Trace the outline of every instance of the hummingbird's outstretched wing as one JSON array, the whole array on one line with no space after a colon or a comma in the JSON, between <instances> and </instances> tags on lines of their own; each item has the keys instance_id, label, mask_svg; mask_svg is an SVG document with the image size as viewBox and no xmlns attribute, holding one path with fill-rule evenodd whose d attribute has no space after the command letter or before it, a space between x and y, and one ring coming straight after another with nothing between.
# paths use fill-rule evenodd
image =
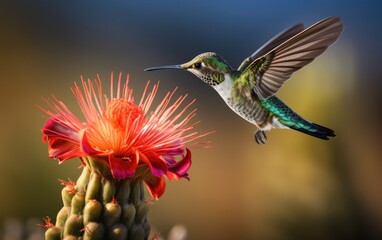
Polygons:
<instances>
[{"instance_id":1,"label":"hummingbird's outstretched wing","mask_svg":"<svg viewBox=\"0 0 382 240\"><path fill-rule=\"evenodd\" d=\"M266 99L275 95L284 82L289 79L292 73L309 63L315 58L325 51L327 47L336 41L343 29L342 23L340 17L330 17L319 22L302 31L296 26L278 35L267 44L257 51L250 57L254 60L243 70L240 79L246 79L253 82L253 90L259 99ZM296 32L298 33L292 36Z\"/></svg>"},{"instance_id":2,"label":"hummingbird's outstretched wing","mask_svg":"<svg viewBox=\"0 0 382 240\"><path fill-rule=\"evenodd\" d=\"M238 68L238 71L242 71L246 69L251 63L259 57L260 57L272 50L279 45L294 36L298 33L304 30L304 25L302 24L297 24L287 29L286 29L275 36L264 44L258 49L250 56L243 61Z\"/></svg>"}]
</instances>

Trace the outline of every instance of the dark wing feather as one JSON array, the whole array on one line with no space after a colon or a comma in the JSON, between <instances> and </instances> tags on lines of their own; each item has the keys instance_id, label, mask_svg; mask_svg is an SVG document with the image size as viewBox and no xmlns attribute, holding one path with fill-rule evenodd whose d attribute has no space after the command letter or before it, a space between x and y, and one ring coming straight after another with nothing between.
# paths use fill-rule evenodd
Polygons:
<instances>
[{"instance_id":1,"label":"dark wing feather","mask_svg":"<svg viewBox=\"0 0 382 240\"><path fill-rule=\"evenodd\" d=\"M343 29L342 21L337 17L331 17L323 20L300 32L286 40L282 38L285 41L278 43L271 40L269 47L265 46L259 51L252 55L256 57L243 72L243 76L248 76L251 72L255 82L253 92L261 99L266 99L275 95L284 82L296 71L309 63L315 58L325 51L327 47L336 41ZM264 51L264 49L272 49L268 51Z\"/></svg>"},{"instance_id":2,"label":"dark wing feather","mask_svg":"<svg viewBox=\"0 0 382 240\"><path fill-rule=\"evenodd\" d=\"M264 44L250 56L243 61L238 68L239 72L245 69L255 60L259 57L262 56L272 50L279 45L294 36L305 29L303 24L297 24L287 29L286 29L275 36Z\"/></svg>"}]
</instances>

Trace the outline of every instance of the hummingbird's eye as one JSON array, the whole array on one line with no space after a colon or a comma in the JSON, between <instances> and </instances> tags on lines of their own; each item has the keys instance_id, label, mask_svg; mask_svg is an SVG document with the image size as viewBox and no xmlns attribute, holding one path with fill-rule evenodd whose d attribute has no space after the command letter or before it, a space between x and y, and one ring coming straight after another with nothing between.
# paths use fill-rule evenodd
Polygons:
<instances>
[{"instance_id":1,"label":"hummingbird's eye","mask_svg":"<svg viewBox=\"0 0 382 240\"><path fill-rule=\"evenodd\" d=\"M195 63L193 66L195 69L200 69L202 66L200 62Z\"/></svg>"}]
</instances>

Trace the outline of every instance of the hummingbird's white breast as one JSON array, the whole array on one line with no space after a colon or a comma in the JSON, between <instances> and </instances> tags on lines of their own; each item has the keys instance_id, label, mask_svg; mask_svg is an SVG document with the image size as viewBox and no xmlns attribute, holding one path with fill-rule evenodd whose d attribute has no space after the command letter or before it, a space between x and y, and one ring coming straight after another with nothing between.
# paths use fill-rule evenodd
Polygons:
<instances>
[{"instance_id":1,"label":"hummingbird's white breast","mask_svg":"<svg viewBox=\"0 0 382 240\"><path fill-rule=\"evenodd\" d=\"M221 83L217 85L212 86L219 94L224 100L225 102L229 101L227 100L232 97L232 89L233 83L232 79L229 74L225 74L225 80Z\"/></svg>"},{"instance_id":2,"label":"hummingbird's white breast","mask_svg":"<svg viewBox=\"0 0 382 240\"><path fill-rule=\"evenodd\" d=\"M233 90L233 80L230 76L229 74L225 74L225 80L221 83L217 85L212 86L219 94L223 99L226 103L233 111L244 119L253 124L257 124L253 118L252 113L252 107L248 107L248 105L252 105L252 103L242 102L238 102L234 101L232 92Z\"/></svg>"},{"instance_id":3,"label":"hummingbird's white breast","mask_svg":"<svg viewBox=\"0 0 382 240\"><path fill-rule=\"evenodd\" d=\"M221 83L212 87L216 90L230 108L237 114L247 121L255 125L260 128L259 124L268 130L273 127L271 125L265 124L267 117L267 111L261 108L257 102L247 97L239 98L243 101L238 101L233 98L233 80L229 74L225 74L225 80Z\"/></svg>"}]
</instances>

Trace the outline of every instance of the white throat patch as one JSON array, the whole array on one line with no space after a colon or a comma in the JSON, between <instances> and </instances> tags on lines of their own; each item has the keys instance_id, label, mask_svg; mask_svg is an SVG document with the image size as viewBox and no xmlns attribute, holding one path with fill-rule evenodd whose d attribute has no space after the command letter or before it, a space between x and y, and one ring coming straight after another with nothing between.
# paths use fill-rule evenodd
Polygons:
<instances>
[{"instance_id":1,"label":"white throat patch","mask_svg":"<svg viewBox=\"0 0 382 240\"><path fill-rule=\"evenodd\" d=\"M232 88L232 80L229 74L225 74L225 80L221 83L217 85L213 86L212 86L226 102L231 96Z\"/></svg>"}]
</instances>

